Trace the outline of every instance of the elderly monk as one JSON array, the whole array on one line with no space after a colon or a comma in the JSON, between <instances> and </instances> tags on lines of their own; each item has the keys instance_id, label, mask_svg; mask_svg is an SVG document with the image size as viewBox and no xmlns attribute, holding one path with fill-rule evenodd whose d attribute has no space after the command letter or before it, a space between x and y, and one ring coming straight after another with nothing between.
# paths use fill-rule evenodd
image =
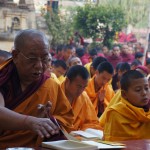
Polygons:
<instances>
[{"instance_id":1,"label":"elderly monk","mask_svg":"<svg viewBox=\"0 0 150 150\"><path fill-rule=\"evenodd\" d=\"M115 104L110 107L109 108L106 115L106 119L104 127L104 138L105 140L116 141L131 140L146 139L150 139L150 106L150 102L149 97L150 91L148 81L146 77L138 71L134 70L133 70L126 72L122 77L120 82L121 84L121 101Z\"/></svg>"},{"instance_id":2,"label":"elderly monk","mask_svg":"<svg viewBox=\"0 0 150 150\"><path fill-rule=\"evenodd\" d=\"M94 77L89 80L88 85L85 90L87 93L90 99L94 106L96 112L99 118L101 115L106 107L107 106L114 95L114 92L111 85L109 83L113 75L113 71L114 71L113 67L110 63L106 61L107 62L102 62L98 67L97 69Z\"/></svg>"},{"instance_id":3,"label":"elderly monk","mask_svg":"<svg viewBox=\"0 0 150 150\"><path fill-rule=\"evenodd\" d=\"M88 71L83 66L79 65L74 65L76 66L72 66L67 73L66 79L62 84L61 86L69 102L72 107L73 112L75 117L73 122L74 128L73 130L84 130L88 128L101 129L99 123L95 110L88 96L84 90L87 85L88 81L89 75Z\"/></svg>"},{"instance_id":4,"label":"elderly monk","mask_svg":"<svg viewBox=\"0 0 150 150\"><path fill-rule=\"evenodd\" d=\"M72 124L73 116L72 110L69 103L61 89L60 85L59 85L52 79L44 75L45 70L46 70L50 60L49 53L49 44L48 40L45 35L41 32L31 29L20 31L16 37L14 43L14 49L12 53L13 58L3 64L0 68L0 127L1 131L0 136L0 148L13 147L23 146L30 147L34 147L39 145L41 141L39 137L43 138L45 137L51 139L54 135L59 133L59 128L55 125L54 120L54 116L60 124L68 130L70 129ZM48 105L52 108L47 110L47 114L52 117L46 118L38 118L41 116L41 112L37 108L38 104L43 105Z\"/></svg>"},{"instance_id":5,"label":"elderly monk","mask_svg":"<svg viewBox=\"0 0 150 150\"><path fill-rule=\"evenodd\" d=\"M82 65L82 63L79 57L74 56L72 57L68 60L68 64L69 66L68 65L69 68L76 65Z\"/></svg>"}]
</instances>

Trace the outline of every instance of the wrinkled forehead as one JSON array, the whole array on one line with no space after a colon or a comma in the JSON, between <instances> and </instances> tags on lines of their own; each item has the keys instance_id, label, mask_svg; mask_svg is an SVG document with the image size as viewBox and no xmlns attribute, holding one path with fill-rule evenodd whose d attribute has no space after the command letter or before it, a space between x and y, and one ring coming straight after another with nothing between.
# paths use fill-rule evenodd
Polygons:
<instances>
[{"instance_id":1,"label":"wrinkled forehead","mask_svg":"<svg viewBox=\"0 0 150 150\"><path fill-rule=\"evenodd\" d=\"M28 40L25 42L27 47L29 47L33 49L40 49L49 50L49 46L50 48L48 40L45 39L41 37L35 37L33 38L32 38Z\"/></svg>"}]
</instances>

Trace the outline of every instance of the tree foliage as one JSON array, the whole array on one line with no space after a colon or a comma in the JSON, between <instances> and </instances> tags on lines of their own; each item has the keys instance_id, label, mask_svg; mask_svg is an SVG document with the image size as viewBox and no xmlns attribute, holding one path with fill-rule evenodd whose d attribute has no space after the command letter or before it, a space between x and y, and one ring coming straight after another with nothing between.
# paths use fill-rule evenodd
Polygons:
<instances>
[{"instance_id":1,"label":"tree foliage","mask_svg":"<svg viewBox=\"0 0 150 150\"><path fill-rule=\"evenodd\" d=\"M110 47L114 36L116 32L116 31L120 31L122 28L126 26L125 15L123 11L120 7L114 7L106 6L98 5L100 6L90 5L88 4L83 7L79 7L77 8L77 12L74 18L74 24L76 29L80 31L83 35L84 37L91 38L91 36L93 40L99 38L103 40L103 44L108 46Z\"/></svg>"},{"instance_id":2,"label":"tree foliage","mask_svg":"<svg viewBox=\"0 0 150 150\"><path fill-rule=\"evenodd\" d=\"M124 11L126 15L127 22L133 26L136 27L147 27L148 23L148 16L150 8L150 0L100 0L99 3L99 5L104 5L102 6L109 5L112 7L117 7L115 6L121 7Z\"/></svg>"},{"instance_id":3,"label":"tree foliage","mask_svg":"<svg viewBox=\"0 0 150 150\"><path fill-rule=\"evenodd\" d=\"M67 16L62 16L56 13L51 12L51 13L48 12L45 16L47 26L48 26L49 35L53 36L52 37L51 45L55 47L56 45L61 44L68 43L68 42L70 38L73 34L73 26L70 26L70 24L72 21L72 19L66 15Z\"/></svg>"}]
</instances>

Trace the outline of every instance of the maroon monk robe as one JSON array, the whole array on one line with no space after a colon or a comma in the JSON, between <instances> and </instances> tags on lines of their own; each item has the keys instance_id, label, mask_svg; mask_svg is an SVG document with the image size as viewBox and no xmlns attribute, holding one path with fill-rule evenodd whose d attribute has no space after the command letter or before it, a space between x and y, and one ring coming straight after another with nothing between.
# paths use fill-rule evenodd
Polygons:
<instances>
[{"instance_id":1,"label":"maroon monk robe","mask_svg":"<svg viewBox=\"0 0 150 150\"><path fill-rule=\"evenodd\" d=\"M120 54L122 58L122 62L126 62L130 64L133 62L134 58L135 57L131 54L128 54L122 53Z\"/></svg>"},{"instance_id":2,"label":"maroon monk robe","mask_svg":"<svg viewBox=\"0 0 150 150\"><path fill-rule=\"evenodd\" d=\"M122 62L122 57L120 55L118 56L111 54L113 55L108 56L107 59L113 66L115 69L116 67L116 65L121 62Z\"/></svg>"},{"instance_id":3,"label":"maroon monk robe","mask_svg":"<svg viewBox=\"0 0 150 150\"><path fill-rule=\"evenodd\" d=\"M49 77L43 74L40 79L36 82L34 82L28 86L26 90L22 92L19 78L16 67L15 66L13 62L14 61L10 61L5 67L0 70L0 91L4 97L5 105L5 107L12 110L18 106L21 103L28 97L34 93L45 81Z\"/></svg>"}]
</instances>

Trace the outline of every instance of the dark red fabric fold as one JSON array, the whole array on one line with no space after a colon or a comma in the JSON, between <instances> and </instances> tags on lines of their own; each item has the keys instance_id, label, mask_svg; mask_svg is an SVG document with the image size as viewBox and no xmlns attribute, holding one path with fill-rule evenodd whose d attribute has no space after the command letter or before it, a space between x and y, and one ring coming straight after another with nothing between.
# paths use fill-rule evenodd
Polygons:
<instances>
[{"instance_id":1,"label":"dark red fabric fold","mask_svg":"<svg viewBox=\"0 0 150 150\"><path fill-rule=\"evenodd\" d=\"M21 88L20 81L17 71L17 70L13 62L14 61L10 61L5 67L0 70L0 91L4 97L5 103L5 107L12 110L14 109L25 100L30 96L45 82L48 77L49 79L49 77L43 74L38 82L34 82L28 86L26 90L22 92Z\"/></svg>"}]
</instances>

